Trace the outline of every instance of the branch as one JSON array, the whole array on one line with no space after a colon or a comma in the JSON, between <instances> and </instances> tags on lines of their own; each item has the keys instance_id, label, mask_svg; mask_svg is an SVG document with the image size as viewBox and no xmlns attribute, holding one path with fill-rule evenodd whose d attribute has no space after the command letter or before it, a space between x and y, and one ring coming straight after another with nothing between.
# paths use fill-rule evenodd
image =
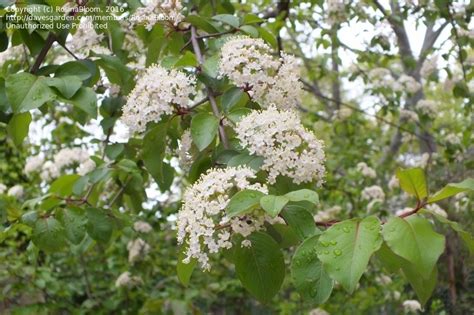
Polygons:
<instances>
[{"instance_id":1,"label":"branch","mask_svg":"<svg viewBox=\"0 0 474 315\"><path fill-rule=\"evenodd\" d=\"M30 71L31 74L36 74L44 60L45 59L48 52L56 40L54 33L50 32L47 37L44 45L37 57Z\"/></svg>"},{"instance_id":2,"label":"branch","mask_svg":"<svg viewBox=\"0 0 474 315\"><path fill-rule=\"evenodd\" d=\"M220 120L219 127L219 131L220 139L222 142L225 149L230 148L228 139L221 121L221 116L217 104L214 92L211 87L205 84L208 97L214 116ZM198 70L201 71L202 67L204 63L204 58L201 51L198 40L197 35L196 28L193 26L191 26L191 40L193 49L195 53L200 66Z\"/></svg>"}]
</instances>

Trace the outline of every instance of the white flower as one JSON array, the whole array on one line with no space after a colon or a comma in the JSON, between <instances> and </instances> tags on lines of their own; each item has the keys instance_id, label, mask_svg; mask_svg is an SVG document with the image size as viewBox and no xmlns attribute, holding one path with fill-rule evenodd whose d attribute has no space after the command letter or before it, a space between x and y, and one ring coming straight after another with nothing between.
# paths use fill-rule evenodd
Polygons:
<instances>
[{"instance_id":1,"label":"white flower","mask_svg":"<svg viewBox=\"0 0 474 315\"><path fill-rule=\"evenodd\" d=\"M7 189L7 186L2 183L0 183L0 194L4 194Z\"/></svg>"},{"instance_id":2,"label":"white flower","mask_svg":"<svg viewBox=\"0 0 474 315\"><path fill-rule=\"evenodd\" d=\"M417 92L422 87L420 83L416 81L417 80L412 77L404 74L398 78L397 82L399 86L394 90L404 91L409 92L407 93L413 94Z\"/></svg>"},{"instance_id":3,"label":"white flower","mask_svg":"<svg viewBox=\"0 0 474 315\"><path fill-rule=\"evenodd\" d=\"M60 171L56 165L51 161L46 161L41 170L40 176L43 181L51 181L51 180L60 176Z\"/></svg>"},{"instance_id":4,"label":"white flower","mask_svg":"<svg viewBox=\"0 0 474 315\"><path fill-rule=\"evenodd\" d=\"M142 233L148 233L152 231L152 227L149 223L142 221L138 221L134 223L133 227L135 231Z\"/></svg>"},{"instance_id":5,"label":"white flower","mask_svg":"<svg viewBox=\"0 0 474 315\"><path fill-rule=\"evenodd\" d=\"M186 243L186 258L182 261L188 264L191 258L196 258L204 270L210 270L208 253L216 253L220 250L233 247L230 239L232 231L245 237L258 230L263 229L264 215L260 213L249 213L231 218L226 215L225 209L231 197L231 192L235 192L245 189L256 190L267 194L267 188L257 183L252 185L249 181L256 177L255 171L246 167L231 167L224 169L211 169L184 192L182 209L178 212L177 225L178 231L177 238L179 244ZM222 227L230 227L230 230Z\"/></svg>"},{"instance_id":6,"label":"white flower","mask_svg":"<svg viewBox=\"0 0 474 315\"><path fill-rule=\"evenodd\" d=\"M362 191L361 196L362 194L362 199L367 200L377 200L382 201L385 199L385 195L382 188L380 186L374 185L373 186L365 187Z\"/></svg>"},{"instance_id":7,"label":"white flower","mask_svg":"<svg viewBox=\"0 0 474 315\"><path fill-rule=\"evenodd\" d=\"M420 112L428 116L429 117L436 117L436 116L438 113L438 107L436 102L431 100L419 100L416 105L416 109Z\"/></svg>"},{"instance_id":8,"label":"white flower","mask_svg":"<svg viewBox=\"0 0 474 315\"><path fill-rule=\"evenodd\" d=\"M461 140L456 134L452 133L451 133L447 135L445 139L447 143L453 145L457 145L461 144Z\"/></svg>"},{"instance_id":9,"label":"white flower","mask_svg":"<svg viewBox=\"0 0 474 315\"><path fill-rule=\"evenodd\" d=\"M345 119L349 118L352 114L353 113L352 109L348 108L342 108L340 109L335 111L333 115L333 119L345 120Z\"/></svg>"},{"instance_id":10,"label":"white flower","mask_svg":"<svg viewBox=\"0 0 474 315\"><path fill-rule=\"evenodd\" d=\"M34 156L28 157L25 164L24 171L26 175L29 175L40 170L44 163L44 157L40 156L41 155L38 155Z\"/></svg>"},{"instance_id":11,"label":"white flower","mask_svg":"<svg viewBox=\"0 0 474 315\"><path fill-rule=\"evenodd\" d=\"M317 212L314 216L315 223L316 222L327 222L333 220L335 220L338 214L342 211L341 207L336 205L330 208Z\"/></svg>"},{"instance_id":12,"label":"white flower","mask_svg":"<svg viewBox=\"0 0 474 315\"><path fill-rule=\"evenodd\" d=\"M129 127L131 132L145 132L147 123L152 122L159 122L163 114L172 114L174 106L187 108L189 104L189 95L195 93L194 87L195 79L188 76L183 72L175 70L168 70L156 65L151 65L138 80L136 86L128 96L127 102L123 109L122 121Z\"/></svg>"},{"instance_id":13,"label":"white flower","mask_svg":"<svg viewBox=\"0 0 474 315\"><path fill-rule=\"evenodd\" d=\"M331 315L328 312L323 309L319 308L315 308L317 309L313 309L309 311L308 315Z\"/></svg>"},{"instance_id":14,"label":"white flower","mask_svg":"<svg viewBox=\"0 0 474 315\"><path fill-rule=\"evenodd\" d=\"M193 162L193 157L191 153L192 143L192 138L191 133L189 129L188 129L183 132L183 133L180 140L178 150L178 156L179 164L180 168L184 170L185 171L189 170Z\"/></svg>"},{"instance_id":15,"label":"white flower","mask_svg":"<svg viewBox=\"0 0 474 315\"><path fill-rule=\"evenodd\" d=\"M17 198L21 198L24 194L24 188L20 185L16 185L14 186L13 186L8 190L7 195Z\"/></svg>"},{"instance_id":16,"label":"white flower","mask_svg":"<svg viewBox=\"0 0 474 315\"><path fill-rule=\"evenodd\" d=\"M134 264L133 263L141 259L149 253L150 247L145 241L140 238L138 238L138 239L130 241L127 246L129 253L128 259L130 263Z\"/></svg>"},{"instance_id":17,"label":"white flower","mask_svg":"<svg viewBox=\"0 0 474 315\"><path fill-rule=\"evenodd\" d=\"M325 172L324 162L325 156L323 149L323 142L317 139L314 134L307 130L301 123L297 113L293 111L283 111L277 110L274 106L261 111L254 111L240 120L235 128L240 144L252 154L263 157L264 160L261 168L268 172L268 182L271 184L275 183L277 176L280 175L291 177L295 183L299 183L316 181L319 186L322 183Z\"/></svg>"},{"instance_id":18,"label":"white flower","mask_svg":"<svg viewBox=\"0 0 474 315\"><path fill-rule=\"evenodd\" d=\"M422 77L426 79L428 77L437 70L437 64L438 56L436 55L435 54L432 58L425 60L420 70L420 73Z\"/></svg>"},{"instance_id":19,"label":"white flower","mask_svg":"<svg viewBox=\"0 0 474 315\"><path fill-rule=\"evenodd\" d=\"M152 0L144 7L138 8L132 16L131 21L133 25L144 24L146 29L149 31L151 31L154 25L161 21L170 21L173 26L177 26L185 17L182 13L183 7L180 0Z\"/></svg>"},{"instance_id":20,"label":"white flower","mask_svg":"<svg viewBox=\"0 0 474 315\"><path fill-rule=\"evenodd\" d=\"M369 79L372 85L376 88L380 88L393 87L394 83L394 80L391 73L388 69L378 67L380 68L374 68L369 71L368 76Z\"/></svg>"},{"instance_id":21,"label":"white flower","mask_svg":"<svg viewBox=\"0 0 474 315\"><path fill-rule=\"evenodd\" d=\"M394 291L393 293L393 297L395 300L399 300L401 296L401 293L398 291Z\"/></svg>"},{"instance_id":22,"label":"white flower","mask_svg":"<svg viewBox=\"0 0 474 315\"><path fill-rule=\"evenodd\" d=\"M403 304L404 310L407 312L411 312L416 313L417 311L421 311L421 305L418 301L414 300L407 300L403 302Z\"/></svg>"},{"instance_id":23,"label":"white flower","mask_svg":"<svg viewBox=\"0 0 474 315\"><path fill-rule=\"evenodd\" d=\"M395 212L396 217L397 216L401 216L406 214L412 211L413 209L409 207L405 207L404 209L398 210Z\"/></svg>"},{"instance_id":24,"label":"white flower","mask_svg":"<svg viewBox=\"0 0 474 315\"><path fill-rule=\"evenodd\" d=\"M97 33L94 28L94 22L91 17L87 16L82 16L79 26L76 31L72 36L72 40L67 43L71 50L80 55L81 58L86 58L92 50L96 53L109 55L111 54L110 50L101 44L105 37L102 33Z\"/></svg>"},{"instance_id":25,"label":"white flower","mask_svg":"<svg viewBox=\"0 0 474 315\"><path fill-rule=\"evenodd\" d=\"M88 159L82 162L81 163L78 167L77 169L77 173L82 176L83 176L95 169L96 165L94 161L92 159L88 158Z\"/></svg>"},{"instance_id":26,"label":"white flower","mask_svg":"<svg viewBox=\"0 0 474 315\"><path fill-rule=\"evenodd\" d=\"M405 109L401 109L400 112L400 119L409 122L418 122L419 120L419 118L416 112L409 110Z\"/></svg>"},{"instance_id":27,"label":"white flower","mask_svg":"<svg viewBox=\"0 0 474 315\"><path fill-rule=\"evenodd\" d=\"M468 30L460 28L458 30L457 28L458 35L461 37L467 37L471 39L474 39L474 30Z\"/></svg>"},{"instance_id":28,"label":"white flower","mask_svg":"<svg viewBox=\"0 0 474 315\"><path fill-rule=\"evenodd\" d=\"M388 183L389 190L390 189L392 190L399 187L399 181L398 179L394 174L390 179Z\"/></svg>"},{"instance_id":29,"label":"white flower","mask_svg":"<svg viewBox=\"0 0 474 315\"><path fill-rule=\"evenodd\" d=\"M439 206L440 205L434 204L430 204L426 206L426 209L431 212L440 216L447 218L448 215L447 215L446 211Z\"/></svg>"},{"instance_id":30,"label":"white flower","mask_svg":"<svg viewBox=\"0 0 474 315\"><path fill-rule=\"evenodd\" d=\"M392 281L392 280L389 276L385 275L382 274L382 275L376 277L375 280L378 284L383 285L385 286L390 284Z\"/></svg>"},{"instance_id":31,"label":"white flower","mask_svg":"<svg viewBox=\"0 0 474 315\"><path fill-rule=\"evenodd\" d=\"M329 25L333 25L342 23L346 20L345 11L345 5L344 0L328 0L327 3L327 17L326 19Z\"/></svg>"},{"instance_id":32,"label":"white flower","mask_svg":"<svg viewBox=\"0 0 474 315\"><path fill-rule=\"evenodd\" d=\"M222 47L219 68L220 75L228 77L233 84L248 91L252 98L264 108L274 104L279 108L294 108L298 104L302 90L302 85L299 81L300 77L299 68L296 59L292 56L283 53L280 59L272 55L272 49L261 39L256 39L243 36L230 38Z\"/></svg>"},{"instance_id":33,"label":"white flower","mask_svg":"<svg viewBox=\"0 0 474 315\"><path fill-rule=\"evenodd\" d=\"M117 279L115 283L115 286L118 287L128 287L130 288L142 283L142 279L138 276L131 276L131 273L127 271L127 272L122 273Z\"/></svg>"},{"instance_id":34,"label":"white flower","mask_svg":"<svg viewBox=\"0 0 474 315\"><path fill-rule=\"evenodd\" d=\"M357 169L362 175L370 178L374 178L376 177L376 173L374 169L370 167L364 162L361 162L357 164Z\"/></svg>"}]
</instances>

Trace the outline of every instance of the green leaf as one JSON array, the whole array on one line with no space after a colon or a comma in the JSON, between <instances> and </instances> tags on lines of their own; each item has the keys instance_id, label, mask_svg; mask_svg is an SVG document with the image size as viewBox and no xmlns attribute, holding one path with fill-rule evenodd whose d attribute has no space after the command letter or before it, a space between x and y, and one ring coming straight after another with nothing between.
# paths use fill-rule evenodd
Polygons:
<instances>
[{"instance_id":1,"label":"green leaf","mask_svg":"<svg viewBox=\"0 0 474 315\"><path fill-rule=\"evenodd\" d=\"M51 87L55 87L62 95L64 97L68 99L72 97L82 86L82 80L80 80L78 76L68 75L69 76L64 76L51 78L47 78L45 81L47 85Z\"/></svg>"},{"instance_id":2,"label":"green leaf","mask_svg":"<svg viewBox=\"0 0 474 315\"><path fill-rule=\"evenodd\" d=\"M65 234L68 240L72 243L76 245L80 243L84 238L86 231L86 227L87 219L85 215L83 210L79 208L66 208L59 212L59 216L58 217L59 221L63 224L65 230Z\"/></svg>"},{"instance_id":3,"label":"green leaf","mask_svg":"<svg viewBox=\"0 0 474 315\"><path fill-rule=\"evenodd\" d=\"M65 232L61 224L56 219L52 217L37 220L35 225L33 229L33 233L32 238L33 243L41 249L47 252L52 252L57 251L64 247L66 243L65 238Z\"/></svg>"},{"instance_id":4,"label":"green leaf","mask_svg":"<svg viewBox=\"0 0 474 315\"><path fill-rule=\"evenodd\" d=\"M63 64L55 71L55 78L62 77L66 77L73 76L77 77L81 80L86 80L92 77L92 75L89 69L86 64L83 63L83 61L71 61Z\"/></svg>"},{"instance_id":5,"label":"green leaf","mask_svg":"<svg viewBox=\"0 0 474 315\"><path fill-rule=\"evenodd\" d=\"M266 29L262 27L259 27L258 29L260 37L272 47L275 48L277 48L278 44L275 36Z\"/></svg>"},{"instance_id":6,"label":"green leaf","mask_svg":"<svg viewBox=\"0 0 474 315\"><path fill-rule=\"evenodd\" d=\"M241 24L254 24L264 22L264 20L253 14L246 14L243 19L243 23Z\"/></svg>"},{"instance_id":7,"label":"green leaf","mask_svg":"<svg viewBox=\"0 0 474 315\"><path fill-rule=\"evenodd\" d=\"M196 145L200 152L202 151L213 141L216 136L218 131L219 121L217 118L210 114L206 113L198 113L192 118L191 125L191 133L193 141Z\"/></svg>"},{"instance_id":8,"label":"green leaf","mask_svg":"<svg viewBox=\"0 0 474 315\"><path fill-rule=\"evenodd\" d=\"M259 232L251 234L248 238L251 243L251 247L246 247L238 246L235 248L234 259L237 275L244 287L257 299L264 303L268 303L279 290L285 277L285 267L283 255L278 245L269 235Z\"/></svg>"},{"instance_id":9,"label":"green leaf","mask_svg":"<svg viewBox=\"0 0 474 315\"><path fill-rule=\"evenodd\" d=\"M62 99L64 102L73 104L73 105L82 110L93 118L97 118L97 98L96 94L92 88L86 87L81 87L73 97L69 99Z\"/></svg>"},{"instance_id":10,"label":"green leaf","mask_svg":"<svg viewBox=\"0 0 474 315\"><path fill-rule=\"evenodd\" d=\"M315 191L307 189L300 189L302 190L293 191L283 195L291 201L295 202L302 201L306 201L310 202L314 204L318 204L319 200L318 194Z\"/></svg>"},{"instance_id":11,"label":"green leaf","mask_svg":"<svg viewBox=\"0 0 474 315\"><path fill-rule=\"evenodd\" d=\"M464 242L468 249L470 253L470 255L474 255L474 238L471 233L470 233L466 231L457 223L435 213L425 210L427 212L434 216L436 220L444 224L446 224L450 226L461 238Z\"/></svg>"},{"instance_id":12,"label":"green leaf","mask_svg":"<svg viewBox=\"0 0 474 315\"><path fill-rule=\"evenodd\" d=\"M222 106L225 112L229 112L232 108L237 107L245 106L249 100L247 93L243 92L240 88L236 87L232 87L226 91L222 96L221 103L222 101Z\"/></svg>"},{"instance_id":13,"label":"green leaf","mask_svg":"<svg viewBox=\"0 0 474 315\"><path fill-rule=\"evenodd\" d=\"M154 127L147 132L144 138L143 143L143 151L142 155L144 164L148 171L152 176L157 183L161 183L164 182L163 165L163 161L166 147L167 127L167 123L160 123Z\"/></svg>"},{"instance_id":14,"label":"green leaf","mask_svg":"<svg viewBox=\"0 0 474 315\"><path fill-rule=\"evenodd\" d=\"M240 24L239 18L233 15L227 14L220 14L212 17L212 19L229 25L235 28L238 28Z\"/></svg>"},{"instance_id":15,"label":"green leaf","mask_svg":"<svg viewBox=\"0 0 474 315\"><path fill-rule=\"evenodd\" d=\"M40 107L45 103L55 98L55 94L48 86L45 81L45 77L38 76L38 77L29 73L16 73L18 74L13 74L7 77L6 82L6 92L14 113L19 113L28 111Z\"/></svg>"},{"instance_id":16,"label":"green leaf","mask_svg":"<svg viewBox=\"0 0 474 315\"><path fill-rule=\"evenodd\" d=\"M316 227L312 214L302 207L297 205L287 205L281 213L281 215L285 221L293 230L298 236L301 241L320 232Z\"/></svg>"},{"instance_id":17,"label":"green leaf","mask_svg":"<svg viewBox=\"0 0 474 315\"><path fill-rule=\"evenodd\" d=\"M427 185L424 170L420 168L413 168L411 169L407 169L405 170L401 169L397 170L396 175L399 180L400 186L403 190L409 194L416 196L417 200L423 200L428 194Z\"/></svg>"},{"instance_id":18,"label":"green leaf","mask_svg":"<svg viewBox=\"0 0 474 315\"><path fill-rule=\"evenodd\" d=\"M406 261L402 261L401 265L402 267L402 271L408 281L414 290L417 295L421 305L425 305L429 298L432 294L436 286L438 271L436 266L430 271L429 276L425 278L419 274L417 269L414 265L409 263Z\"/></svg>"},{"instance_id":19,"label":"green leaf","mask_svg":"<svg viewBox=\"0 0 474 315\"><path fill-rule=\"evenodd\" d=\"M459 183L450 183L448 184L443 188L432 196L428 198L428 203L431 203L439 201L450 197L462 192L469 191L473 191L474 189L474 179L470 178L469 178Z\"/></svg>"},{"instance_id":20,"label":"green leaf","mask_svg":"<svg viewBox=\"0 0 474 315\"><path fill-rule=\"evenodd\" d=\"M105 243L109 241L111 237L113 229L113 223L111 219L102 209L92 208L88 208L86 211L88 220L86 225L87 231L91 238L97 241Z\"/></svg>"},{"instance_id":21,"label":"green leaf","mask_svg":"<svg viewBox=\"0 0 474 315\"><path fill-rule=\"evenodd\" d=\"M363 219L354 219L343 221L332 226L321 235L317 246L318 256L322 262L324 268L331 278L339 282L348 292L352 293L355 289L360 279L367 267L369 260L373 253L379 249L382 243L382 239L380 235L380 222L374 215Z\"/></svg>"},{"instance_id":22,"label":"green leaf","mask_svg":"<svg viewBox=\"0 0 474 315\"><path fill-rule=\"evenodd\" d=\"M291 273L292 279L298 291L304 300L318 305L324 303L331 295L333 288L334 282L325 271L321 262L318 258L316 249L319 237L320 236L314 236L305 240L297 249L293 257L291 265Z\"/></svg>"},{"instance_id":23,"label":"green leaf","mask_svg":"<svg viewBox=\"0 0 474 315\"><path fill-rule=\"evenodd\" d=\"M262 192L254 190L243 190L236 193L230 200L227 206L226 211L229 217L234 217L232 216L240 215L246 212L254 209L259 206L259 202L260 198L265 195Z\"/></svg>"},{"instance_id":24,"label":"green leaf","mask_svg":"<svg viewBox=\"0 0 474 315\"><path fill-rule=\"evenodd\" d=\"M219 30L213 26L211 22L205 18L201 16L197 15L188 15L185 19L186 22L188 22L194 26L205 31L211 34L220 32L219 31Z\"/></svg>"},{"instance_id":25,"label":"green leaf","mask_svg":"<svg viewBox=\"0 0 474 315\"><path fill-rule=\"evenodd\" d=\"M249 25L245 25L240 27L240 30L244 32L252 37L257 37L259 36L259 32L258 29L253 26Z\"/></svg>"},{"instance_id":26,"label":"green leaf","mask_svg":"<svg viewBox=\"0 0 474 315\"><path fill-rule=\"evenodd\" d=\"M196 259L192 258L188 264L184 263L183 260L186 257L184 253L185 247L186 246L182 246L179 250L178 256L177 269L177 275L180 282L185 286L189 285L190 279L195 268L197 263Z\"/></svg>"},{"instance_id":27,"label":"green leaf","mask_svg":"<svg viewBox=\"0 0 474 315\"><path fill-rule=\"evenodd\" d=\"M420 274L426 279L430 276L433 269L440 255L444 252L445 240L444 236L435 232L432 228L430 222L418 215L413 215L404 219L397 217L392 218L383 226L383 237L387 244L394 253L414 264Z\"/></svg>"},{"instance_id":28,"label":"green leaf","mask_svg":"<svg viewBox=\"0 0 474 315\"><path fill-rule=\"evenodd\" d=\"M263 209L272 217L276 217L281 211L285 205L289 202L289 199L284 196L266 195L268 196L263 196L260 200L260 204Z\"/></svg>"},{"instance_id":29,"label":"green leaf","mask_svg":"<svg viewBox=\"0 0 474 315\"><path fill-rule=\"evenodd\" d=\"M186 51L182 57L173 65L176 67L187 67L191 66L194 67L198 65L198 62L195 55L191 52L190 51Z\"/></svg>"},{"instance_id":30,"label":"green leaf","mask_svg":"<svg viewBox=\"0 0 474 315\"><path fill-rule=\"evenodd\" d=\"M227 166L235 167L241 165L246 165L251 168L257 171L258 171L263 163L263 158L258 156L249 155L245 153L243 153L237 155L233 157L227 162Z\"/></svg>"},{"instance_id":31,"label":"green leaf","mask_svg":"<svg viewBox=\"0 0 474 315\"><path fill-rule=\"evenodd\" d=\"M32 118L29 112L24 113L16 114L10 120L8 124L7 129L8 134L13 141L16 146L20 146L23 142L25 138L28 134L29 128Z\"/></svg>"},{"instance_id":32,"label":"green leaf","mask_svg":"<svg viewBox=\"0 0 474 315\"><path fill-rule=\"evenodd\" d=\"M384 241L382 245L380 248L377 252L376 255L377 257L381 262L384 268L390 273L395 273L399 271L401 267L400 262L401 257L397 256L387 245Z\"/></svg>"},{"instance_id":33,"label":"green leaf","mask_svg":"<svg viewBox=\"0 0 474 315\"><path fill-rule=\"evenodd\" d=\"M72 194L73 189L74 185L76 182L80 177L79 175L75 174L67 174L69 175L64 175L58 178L52 183L50 187L49 192L61 196L66 197Z\"/></svg>"}]
</instances>

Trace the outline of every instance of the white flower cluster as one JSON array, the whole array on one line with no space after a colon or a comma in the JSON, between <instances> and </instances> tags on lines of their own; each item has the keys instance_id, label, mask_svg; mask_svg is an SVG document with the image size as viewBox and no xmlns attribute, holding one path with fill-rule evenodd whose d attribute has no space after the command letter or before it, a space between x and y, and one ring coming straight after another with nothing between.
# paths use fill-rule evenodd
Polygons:
<instances>
[{"instance_id":1,"label":"white flower cluster","mask_svg":"<svg viewBox=\"0 0 474 315\"><path fill-rule=\"evenodd\" d=\"M460 28L457 31L459 36L464 37L468 37L470 39L474 39L474 30L468 30Z\"/></svg>"},{"instance_id":2,"label":"white flower cluster","mask_svg":"<svg viewBox=\"0 0 474 315\"><path fill-rule=\"evenodd\" d=\"M130 272L127 271L123 273L116 279L115 286L119 288L120 287L126 287L130 288L140 284L143 282L140 276L132 276Z\"/></svg>"},{"instance_id":3,"label":"white flower cluster","mask_svg":"<svg viewBox=\"0 0 474 315\"><path fill-rule=\"evenodd\" d=\"M418 111L427 116L433 118L438 114L438 106L436 102L431 100L424 100L424 99L417 102L416 106L415 106Z\"/></svg>"},{"instance_id":4,"label":"white flower cluster","mask_svg":"<svg viewBox=\"0 0 474 315\"><path fill-rule=\"evenodd\" d=\"M385 198L385 194L383 190L380 186L374 185L373 186L365 187L362 191L362 199L367 200L376 200L383 201Z\"/></svg>"},{"instance_id":5,"label":"white flower cluster","mask_svg":"<svg viewBox=\"0 0 474 315\"><path fill-rule=\"evenodd\" d=\"M409 122L418 122L419 120L417 113L411 110L404 109L400 109L399 115L400 113L400 119Z\"/></svg>"},{"instance_id":6,"label":"white flower cluster","mask_svg":"<svg viewBox=\"0 0 474 315\"><path fill-rule=\"evenodd\" d=\"M216 253L221 249L233 247L230 239L232 231L245 237L255 231L263 228L264 215L247 214L230 218L225 214L225 209L231 197L231 191L247 189L256 190L267 194L267 188L257 183L251 185L250 180L256 177L255 171L246 167L230 167L225 169L211 169L189 188L184 193L182 209L178 212L177 221L178 232L177 237L179 244L186 243L186 258L182 261L188 264L191 258L197 259L204 270L210 270L208 253ZM220 227L230 224L230 231Z\"/></svg>"},{"instance_id":7,"label":"white flower cluster","mask_svg":"<svg viewBox=\"0 0 474 315\"><path fill-rule=\"evenodd\" d=\"M238 36L230 39L224 44L221 50L221 57L219 65L219 72L221 76L226 76L231 80L233 84L248 91L249 95L264 108L268 107L273 104L280 108L293 108L298 104L302 90L302 86L299 81L300 77L299 68L296 59L292 56L283 53L280 59L272 54L272 49L261 39L256 39L243 36Z\"/></svg>"},{"instance_id":8,"label":"white flower cluster","mask_svg":"<svg viewBox=\"0 0 474 315\"><path fill-rule=\"evenodd\" d=\"M190 129L186 129L183 133L180 140L178 150L178 155L179 165L182 170L189 170L193 162L193 157L190 151L191 151L192 145L192 138Z\"/></svg>"},{"instance_id":9,"label":"white flower cluster","mask_svg":"<svg viewBox=\"0 0 474 315\"><path fill-rule=\"evenodd\" d=\"M436 204L430 204L426 206L426 209L431 212L440 216L447 218L448 215L447 212L438 205Z\"/></svg>"},{"instance_id":10,"label":"white flower cluster","mask_svg":"<svg viewBox=\"0 0 474 315\"><path fill-rule=\"evenodd\" d=\"M15 185L11 187L10 187L7 192L7 195L10 196L17 198L19 198L23 197L24 193L24 189L23 186L19 185ZM1 191L1 187L0 189Z\"/></svg>"},{"instance_id":11,"label":"white flower cluster","mask_svg":"<svg viewBox=\"0 0 474 315\"><path fill-rule=\"evenodd\" d=\"M317 309L313 309L309 311L308 315L331 315L328 312L321 308L315 308Z\"/></svg>"},{"instance_id":12,"label":"white flower cluster","mask_svg":"<svg viewBox=\"0 0 474 315\"><path fill-rule=\"evenodd\" d=\"M353 110L349 108L340 108L342 109L335 110L333 115L333 119L340 120L345 120L351 116L353 112Z\"/></svg>"},{"instance_id":13,"label":"white flower cluster","mask_svg":"<svg viewBox=\"0 0 474 315\"><path fill-rule=\"evenodd\" d=\"M140 238L128 242L130 243L127 244L127 248L129 252L128 261L132 264L139 260L143 259L148 253L150 249L150 247L145 241Z\"/></svg>"},{"instance_id":14,"label":"white flower cluster","mask_svg":"<svg viewBox=\"0 0 474 315\"><path fill-rule=\"evenodd\" d=\"M420 90L422 86L421 85L420 83L416 81L416 79L410 76L404 74L399 77L394 86L393 89L397 91L405 91L411 94L413 94Z\"/></svg>"},{"instance_id":15,"label":"white flower cluster","mask_svg":"<svg viewBox=\"0 0 474 315\"><path fill-rule=\"evenodd\" d=\"M39 171L40 176L43 181L49 181L60 176L61 171L68 168L76 167L76 170L79 175L85 175L95 168L95 162L90 158L90 154L82 148L76 147L72 148L66 148L62 149L54 156L52 160L45 161L44 157L40 155L29 157L26 162L24 170L25 174L30 175Z\"/></svg>"},{"instance_id":16,"label":"white flower cluster","mask_svg":"<svg viewBox=\"0 0 474 315\"><path fill-rule=\"evenodd\" d=\"M150 32L153 26L161 21L169 21L173 26L177 26L185 17L182 13L183 7L180 0L152 0L144 7L138 8L132 16L131 18L132 24L136 25L140 24L144 24L146 29Z\"/></svg>"},{"instance_id":17,"label":"white flower cluster","mask_svg":"<svg viewBox=\"0 0 474 315\"><path fill-rule=\"evenodd\" d=\"M413 94L417 92L422 87L420 83L416 81L413 77L403 74L395 81L389 69L383 68L374 68L369 71L368 77L372 84L376 88L389 88L397 92L407 92Z\"/></svg>"},{"instance_id":18,"label":"white flower cluster","mask_svg":"<svg viewBox=\"0 0 474 315\"><path fill-rule=\"evenodd\" d=\"M396 176L392 176L389 181L388 184L388 188L392 190L393 190L399 187L399 181L397 177Z\"/></svg>"},{"instance_id":19,"label":"white flower cluster","mask_svg":"<svg viewBox=\"0 0 474 315\"><path fill-rule=\"evenodd\" d=\"M127 102L123 109L122 121L129 127L131 132L141 132L145 131L147 123L160 121L162 115L173 113L173 106L184 107L188 107L189 103L189 96L195 93L194 86L195 80L184 73L176 70L167 70L157 65L151 65L138 80L136 85L129 95Z\"/></svg>"},{"instance_id":20,"label":"white flower cluster","mask_svg":"<svg viewBox=\"0 0 474 315\"><path fill-rule=\"evenodd\" d=\"M328 24L332 26L332 25L339 24L345 21L346 20L345 11L345 5L344 0L328 0L330 1L326 1L327 5L327 20Z\"/></svg>"},{"instance_id":21,"label":"white flower cluster","mask_svg":"<svg viewBox=\"0 0 474 315\"><path fill-rule=\"evenodd\" d=\"M80 53L81 58L86 58L92 50L96 53L109 55L111 53L109 49L101 45L101 43L105 38L104 34L96 32L94 28L94 23L90 17L86 16L81 18L79 26L76 31L72 37L72 39L68 45L74 53Z\"/></svg>"},{"instance_id":22,"label":"white flower cluster","mask_svg":"<svg viewBox=\"0 0 474 315\"><path fill-rule=\"evenodd\" d=\"M380 285L384 286L389 285L392 281L391 277L383 274L379 276L378 275L375 279L375 283L376 282Z\"/></svg>"},{"instance_id":23,"label":"white flower cluster","mask_svg":"<svg viewBox=\"0 0 474 315\"><path fill-rule=\"evenodd\" d=\"M364 162L361 162L357 164L357 169L362 175L370 178L374 178L376 177L376 173L374 169L370 167Z\"/></svg>"},{"instance_id":24,"label":"white flower cluster","mask_svg":"<svg viewBox=\"0 0 474 315\"><path fill-rule=\"evenodd\" d=\"M449 144L453 145L457 145L461 144L461 140L456 134L452 133L451 133L446 136L445 141Z\"/></svg>"},{"instance_id":25,"label":"white flower cluster","mask_svg":"<svg viewBox=\"0 0 474 315\"><path fill-rule=\"evenodd\" d=\"M142 221L136 221L133 226L134 230L140 233L148 233L152 231L152 227L149 223Z\"/></svg>"},{"instance_id":26,"label":"white flower cluster","mask_svg":"<svg viewBox=\"0 0 474 315\"><path fill-rule=\"evenodd\" d=\"M314 216L315 223L316 222L325 222L329 221L334 220L336 219L338 214L342 211L341 207L336 205L336 206L331 207L322 211L317 212Z\"/></svg>"},{"instance_id":27,"label":"white flower cluster","mask_svg":"<svg viewBox=\"0 0 474 315\"><path fill-rule=\"evenodd\" d=\"M420 73L422 77L426 79L427 78L433 73L437 70L438 55L434 55L432 58L425 60L420 70Z\"/></svg>"},{"instance_id":28,"label":"white flower cluster","mask_svg":"<svg viewBox=\"0 0 474 315\"><path fill-rule=\"evenodd\" d=\"M407 300L402 303L405 312L411 312L416 313L417 311L421 311L421 304L416 300Z\"/></svg>"},{"instance_id":29,"label":"white flower cluster","mask_svg":"<svg viewBox=\"0 0 474 315\"><path fill-rule=\"evenodd\" d=\"M261 111L254 111L240 120L235 129L241 145L248 150L250 154L254 154L264 158L262 169L268 172L268 182L271 184L275 183L277 176L280 175L291 177L295 183L299 183L316 181L318 185L322 184L325 173L325 168L324 164L325 158L322 141L317 139L314 134L307 130L301 123L298 114L293 111L287 111L279 110L274 107L269 108Z\"/></svg>"}]
</instances>

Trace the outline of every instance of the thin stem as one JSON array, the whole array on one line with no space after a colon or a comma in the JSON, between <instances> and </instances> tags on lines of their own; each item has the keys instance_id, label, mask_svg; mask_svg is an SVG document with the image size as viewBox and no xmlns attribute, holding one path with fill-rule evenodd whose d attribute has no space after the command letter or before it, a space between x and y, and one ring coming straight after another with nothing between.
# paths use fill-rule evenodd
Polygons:
<instances>
[{"instance_id":1,"label":"thin stem","mask_svg":"<svg viewBox=\"0 0 474 315\"><path fill-rule=\"evenodd\" d=\"M48 52L56 40L54 33L49 33L44 45L42 49L38 55L30 71L31 74L36 74L44 60L45 59Z\"/></svg>"},{"instance_id":2,"label":"thin stem","mask_svg":"<svg viewBox=\"0 0 474 315\"><path fill-rule=\"evenodd\" d=\"M208 97L214 116L220 120L219 127L219 135L225 149L227 149L230 147L229 143L224 127L221 122L221 116L217 104L214 92L210 86L206 85L206 90ZM197 36L196 28L193 26L191 26L191 40L193 48L200 66L198 69L199 71L201 69L204 63L204 58L200 48Z\"/></svg>"}]
</instances>

